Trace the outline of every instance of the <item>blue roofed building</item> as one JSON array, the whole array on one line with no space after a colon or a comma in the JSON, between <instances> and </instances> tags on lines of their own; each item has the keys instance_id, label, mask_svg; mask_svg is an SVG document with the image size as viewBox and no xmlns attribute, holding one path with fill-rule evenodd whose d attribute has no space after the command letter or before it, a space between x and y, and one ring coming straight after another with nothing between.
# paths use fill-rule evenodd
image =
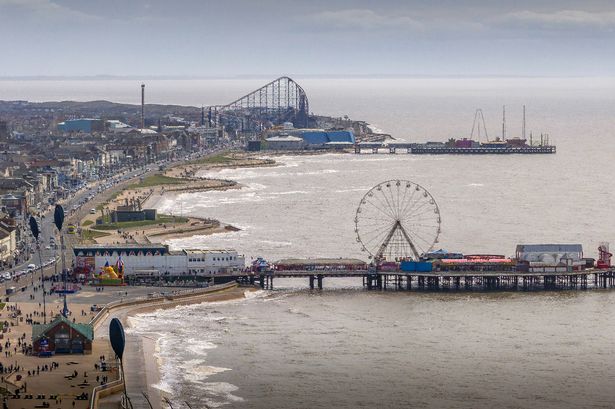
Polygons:
<instances>
[{"instance_id":1,"label":"blue roofed building","mask_svg":"<svg viewBox=\"0 0 615 409\"><path fill-rule=\"evenodd\" d=\"M63 122L58 123L57 127L60 132L67 133L73 132L78 133L78 132L85 133L100 132L104 131L104 121L100 119L84 118L79 119L67 120Z\"/></svg>"},{"instance_id":2,"label":"blue roofed building","mask_svg":"<svg viewBox=\"0 0 615 409\"><path fill-rule=\"evenodd\" d=\"M292 136L299 137L303 139L307 148L323 148L333 146L345 145L352 146L355 142L355 136L351 130L330 130L326 131L321 129L296 129L287 132Z\"/></svg>"}]
</instances>

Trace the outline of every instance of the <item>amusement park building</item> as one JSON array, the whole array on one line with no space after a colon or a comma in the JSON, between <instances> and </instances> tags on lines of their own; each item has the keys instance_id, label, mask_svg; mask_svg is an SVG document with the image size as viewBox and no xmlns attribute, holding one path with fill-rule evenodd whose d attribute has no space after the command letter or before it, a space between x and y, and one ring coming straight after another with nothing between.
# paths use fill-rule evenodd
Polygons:
<instances>
[{"instance_id":1,"label":"amusement park building","mask_svg":"<svg viewBox=\"0 0 615 409\"><path fill-rule=\"evenodd\" d=\"M586 262L583 257L583 249L581 244L519 244L516 248L516 257L519 262L527 264L530 272L550 272L576 270L586 265Z\"/></svg>"},{"instance_id":2,"label":"amusement park building","mask_svg":"<svg viewBox=\"0 0 615 409\"><path fill-rule=\"evenodd\" d=\"M265 148L271 150L290 150L313 149L329 148L350 147L355 144L355 138L353 132L348 130L343 130L327 131L319 129L293 129L291 130L285 129L283 133L276 134L265 139Z\"/></svg>"},{"instance_id":3,"label":"amusement park building","mask_svg":"<svg viewBox=\"0 0 615 409\"><path fill-rule=\"evenodd\" d=\"M126 244L122 245L97 245L74 247L75 266L84 273L98 273L106 264L115 265L120 257L124 264L124 271L127 276L146 273L155 273L174 276L185 275L213 275L228 272L239 271L245 269L245 260L243 255L239 255L237 251L228 249L218 250L190 250L170 251L167 245L158 244L138 245Z\"/></svg>"},{"instance_id":4,"label":"amusement park building","mask_svg":"<svg viewBox=\"0 0 615 409\"><path fill-rule=\"evenodd\" d=\"M331 130L327 131L320 129L296 129L287 131L289 135L302 138L307 147L323 147L328 143L334 142L338 143L343 142L354 144L355 142L355 137L352 131L348 130Z\"/></svg>"},{"instance_id":5,"label":"amusement park building","mask_svg":"<svg viewBox=\"0 0 615 409\"><path fill-rule=\"evenodd\" d=\"M60 132L77 132L90 133L94 131L98 131L100 132L104 131L104 122L100 119L83 118L79 119L67 120L66 121L58 123L57 127Z\"/></svg>"}]
</instances>

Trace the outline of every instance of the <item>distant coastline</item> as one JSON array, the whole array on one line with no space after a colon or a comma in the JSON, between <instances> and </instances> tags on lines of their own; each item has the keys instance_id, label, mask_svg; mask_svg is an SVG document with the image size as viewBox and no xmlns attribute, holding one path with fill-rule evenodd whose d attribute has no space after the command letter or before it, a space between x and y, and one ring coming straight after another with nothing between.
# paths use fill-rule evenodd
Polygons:
<instances>
[{"instance_id":1,"label":"distant coastline","mask_svg":"<svg viewBox=\"0 0 615 409\"><path fill-rule=\"evenodd\" d=\"M129 81L160 80L241 80L257 80L268 79L279 75L279 72L260 75L237 75L225 76L215 75L211 76L195 75L180 76L176 75L113 75L109 74L91 75L32 75L0 76L0 81L90 81L125 80ZM530 78L547 79L560 78L564 79L577 78L615 78L615 76L601 75L530 75L498 74L486 74L482 75L470 74L443 75L403 73L394 74L352 74L348 75L336 74L299 74L294 76L299 79L470 79L491 78L498 79L515 78L526 79Z\"/></svg>"}]
</instances>

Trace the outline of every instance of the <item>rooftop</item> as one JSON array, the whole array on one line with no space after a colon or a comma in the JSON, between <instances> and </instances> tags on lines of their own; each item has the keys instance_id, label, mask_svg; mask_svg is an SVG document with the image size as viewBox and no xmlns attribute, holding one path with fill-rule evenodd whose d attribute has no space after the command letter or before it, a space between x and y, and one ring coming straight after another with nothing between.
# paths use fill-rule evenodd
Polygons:
<instances>
[{"instance_id":1,"label":"rooftop","mask_svg":"<svg viewBox=\"0 0 615 409\"><path fill-rule=\"evenodd\" d=\"M90 341L94 339L94 333L93 326L89 324L78 323L74 323L70 320L66 318L62 315L58 315L55 319L48 324L37 324L32 326L32 341L34 342L41 338L46 332L57 325L61 323L65 323L74 330L80 333Z\"/></svg>"},{"instance_id":2,"label":"rooftop","mask_svg":"<svg viewBox=\"0 0 615 409\"><path fill-rule=\"evenodd\" d=\"M233 249L184 249L177 252L180 253L184 253L190 255L198 254L217 253L237 253L237 251Z\"/></svg>"},{"instance_id":3,"label":"rooftop","mask_svg":"<svg viewBox=\"0 0 615 409\"><path fill-rule=\"evenodd\" d=\"M279 260L274 264L281 265L343 265L353 264L358 265L364 265L367 263L365 261L357 259L345 258L308 258L304 259L294 258L288 258Z\"/></svg>"},{"instance_id":4,"label":"rooftop","mask_svg":"<svg viewBox=\"0 0 615 409\"><path fill-rule=\"evenodd\" d=\"M276 136L272 137L266 138L266 141L271 142L302 142L303 140L302 138L293 136Z\"/></svg>"},{"instance_id":5,"label":"rooftop","mask_svg":"<svg viewBox=\"0 0 615 409\"><path fill-rule=\"evenodd\" d=\"M557 252L555 253L564 252L582 252L583 250L581 244L519 244L516 248L516 252Z\"/></svg>"},{"instance_id":6,"label":"rooftop","mask_svg":"<svg viewBox=\"0 0 615 409\"><path fill-rule=\"evenodd\" d=\"M158 243L144 244L128 243L123 244L92 244L85 246L75 246L74 249L77 250L96 250L107 249L111 250L120 249L142 249L163 248L167 248L168 246L164 244Z\"/></svg>"}]
</instances>

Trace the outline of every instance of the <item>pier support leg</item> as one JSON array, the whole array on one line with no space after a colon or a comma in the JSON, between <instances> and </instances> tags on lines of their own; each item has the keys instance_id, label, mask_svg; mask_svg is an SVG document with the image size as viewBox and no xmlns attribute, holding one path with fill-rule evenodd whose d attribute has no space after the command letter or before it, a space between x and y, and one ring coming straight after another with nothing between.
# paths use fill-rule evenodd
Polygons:
<instances>
[{"instance_id":1,"label":"pier support leg","mask_svg":"<svg viewBox=\"0 0 615 409\"><path fill-rule=\"evenodd\" d=\"M311 275L309 277L309 283L310 289L314 290L314 277L315 276Z\"/></svg>"},{"instance_id":2,"label":"pier support leg","mask_svg":"<svg viewBox=\"0 0 615 409\"><path fill-rule=\"evenodd\" d=\"M318 275L317 278L318 289L322 290L323 286L323 275Z\"/></svg>"}]
</instances>

